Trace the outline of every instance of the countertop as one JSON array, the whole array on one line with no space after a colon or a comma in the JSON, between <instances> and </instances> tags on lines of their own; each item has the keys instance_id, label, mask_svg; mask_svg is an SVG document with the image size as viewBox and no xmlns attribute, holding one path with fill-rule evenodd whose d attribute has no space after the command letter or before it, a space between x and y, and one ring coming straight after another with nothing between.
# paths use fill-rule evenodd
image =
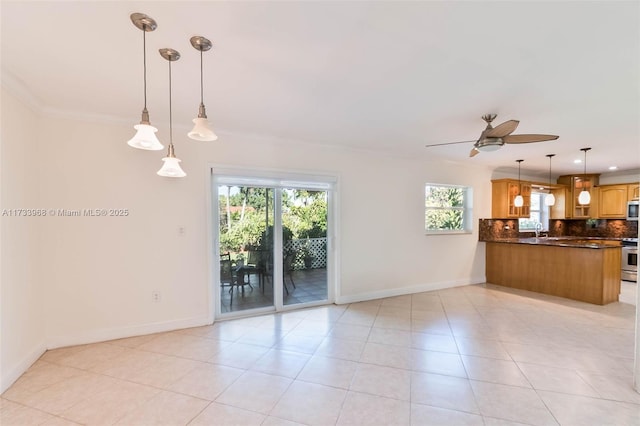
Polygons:
<instances>
[{"instance_id":1,"label":"countertop","mask_svg":"<svg viewBox=\"0 0 640 426\"><path fill-rule=\"evenodd\" d=\"M521 244L556 246L564 247L602 249L615 248L621 248L621 241L618 239L574 237L567 236L565 237L544 237L512 238L498 239L486 242L498 243Z\"/></svg>"}]
</instances>

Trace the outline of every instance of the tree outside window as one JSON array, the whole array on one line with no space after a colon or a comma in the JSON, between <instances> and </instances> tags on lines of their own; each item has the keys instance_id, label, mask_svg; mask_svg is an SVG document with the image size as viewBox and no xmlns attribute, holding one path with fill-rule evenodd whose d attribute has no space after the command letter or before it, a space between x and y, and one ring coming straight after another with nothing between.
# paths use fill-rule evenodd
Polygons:
<instances>
[{"instance_id":1,"label":"tree outside window","mask_svg":"<svg viewBox=\"0 0 640 426\"><path fill-rule=\"evenodd\" d=\"M427 234L448 233L466 233L471 232L472 216L471 202L472 198L472 189L469 187L454 185L432 184L425 184L425 230Z\"/></svg>"}]
</instances>

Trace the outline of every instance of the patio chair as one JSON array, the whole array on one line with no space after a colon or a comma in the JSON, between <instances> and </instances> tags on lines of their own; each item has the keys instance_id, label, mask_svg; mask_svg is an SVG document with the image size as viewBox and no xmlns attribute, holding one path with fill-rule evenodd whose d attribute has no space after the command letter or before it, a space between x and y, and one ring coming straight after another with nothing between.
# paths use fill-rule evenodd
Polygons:
<instances>
[{"instance_id":1,"label":"patio chair","mask_svg":"<svg viewBox=\"0 0 640 426\"><path fill-rule=\"evenodd\" d=\"M233 294L234 286L242 290L242 294L244 295L244 286L249 285L252 290L254 290L250 283L245 281L245 274L243 271L243 264L233 265L229 253L226 253L220 256L220 272L221 292L225 287L229 287L230 299L230 307L233 302Z\"/></svg>"},{"instance_id":2,"label":"patio chair","mask_svg":"<svg viewBox=\"0 0 640 426\"><path fill-rule=\"evenodd\" d=\"M284 275L287 274L292 284L294 289L296 289L295 283L293 279L293 263L297 254L295 253L290 253L286 254L283 260L283 284L284 282ZM285 287L286 289L286 284Z\"/></svg>"},{"instance_id":3,"label":"patio chair","mask_svg":"<svg viewBox=\"0 0 640 426\"><path fill-rule=\"evenodd\" d=\"M285 274L289 274L289 278L295 290L296 287L292 277L293 267L293 263L295 259L295 252L293 253L285 254L283 261L283 268L282 272L283 280L283 286L285 291L288 296L289 290L286 284L285 279ZM268 258L264 264L264 276L269 278L270 283L273 276L273 262L271 252L267 252L268 254Z\"/></svg>"},{"instance_id":4,"label":"patio chair","mask_svg":"<svg viewBox=\"0 0 640 426\"><path fill-rule=\"evenodd\" d=\"M245 272L248 276L257 274L260 288L264 291L263 284L264 277L266 272L265 268L268 252L264 250L248 250L247 263L245 266Z\"/></svg>"}]
</instances>

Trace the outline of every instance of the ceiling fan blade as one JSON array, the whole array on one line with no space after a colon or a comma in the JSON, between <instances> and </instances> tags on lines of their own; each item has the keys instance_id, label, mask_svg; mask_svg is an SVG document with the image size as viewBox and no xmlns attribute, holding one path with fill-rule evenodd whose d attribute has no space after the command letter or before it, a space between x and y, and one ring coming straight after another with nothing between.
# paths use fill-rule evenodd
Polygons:
<instances>
[{"instance_id":1,"label":"ceiling fan blade","mask_svg":"<svg viewBox=\"0 0 640 426\"><path fill-rule=\"evenodd\" d=\"M516 120L509 120L499 125L494 128L487 131L484 136L490 138L502 138L508 135L514 131L517 127L520 121Z\"/></svg>"},{"instance_id":2,"label":"ceiling fan blade","mask_svg":"<svg viewBox=\"0 0 640 426\"><path fill-rule=\"evenodd\" d=\"M469 141L461 141L455 142L443 143L435 144L425 145L425 147L431 147L440 146L457 144L468 143L475 143L476 141L477 140L473 140Z\"/></svg>"},{"instance_id":3,"label":"ceiling fan blade","mask_svg":"<svg viewBox=\"0 0 640 426\"><path fill-rule=\"evenodd\" d=\"M521 134L517 135L509 135L502 138L505 143L510 144L527 143L547 141L554 140L558 139L559 136L555 135L535 134Z\"/></svg>"},{"instance_id":4,"label":"ceiling fan blade","mask_svg":"<svg viewBox=\"0 0 640 426\"><path fill-rule=\"evenodd\" d=\"M469 157L473 157L481 152L475 147L470 151Z\"/></svg>"}]
</instances>

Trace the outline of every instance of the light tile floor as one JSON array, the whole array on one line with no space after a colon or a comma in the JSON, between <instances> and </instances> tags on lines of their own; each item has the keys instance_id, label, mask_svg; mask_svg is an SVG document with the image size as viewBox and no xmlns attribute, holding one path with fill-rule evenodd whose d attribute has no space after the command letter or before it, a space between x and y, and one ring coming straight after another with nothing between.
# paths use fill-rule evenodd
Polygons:
<instances>
[{"instance_id":1,"label":"light tile floor","mask_svg":"<svg viewBox=\"0 0 640 426\"><path fill-rule=\"evenodd\" d=\"M70 425L74 424L165 425L514 425L640 425L640 395L632 389L635 305L636 284L623 283L622 301L602 307L488 285L478 285L338 306L329 306L215 323L209 326L47 351L0 399L1 425Z\"/></svg>"}]
</instances>

